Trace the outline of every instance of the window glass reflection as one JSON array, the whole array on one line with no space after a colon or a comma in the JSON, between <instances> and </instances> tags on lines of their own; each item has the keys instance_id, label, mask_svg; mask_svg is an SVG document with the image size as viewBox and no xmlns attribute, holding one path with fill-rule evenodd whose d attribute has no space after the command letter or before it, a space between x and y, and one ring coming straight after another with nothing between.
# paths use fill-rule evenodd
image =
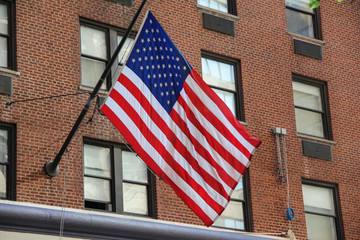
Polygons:
<instances>
[{"instance_id":1,"label":"window glass reflection","mask_svg":"<svg viewBox=\"0 0 360 240\"><path fill-rule=\"evenodd\" d=\"M227 13L228 11L228 7L227 0L198 0L198 4L203 6L207 7L223 12Z\"/></svg>"},{"instance_id":2,"label":"window glass reflection","mask_svg":"<svg viewBox=\"0 0 360 240\"><path fill-rule=\"evenodd\" d=\"M140 185L131 184L127 183L123 183L124 205L124 212L133 213L144 215L148 215L147 195L147 191L146 186Z\"/></svg>"},{"instance_id":3,"label":"window glass reflection","mask_svg":"<svg viewBox=\"0 0 360 240\"><path fill-rule=\"evenodd\" d=\"M287 23L287 28L288 32L290 32L301 35L314 38L314 28L313 24L312 15L310 15L295 11L288 9L286 9Z\"/></svg>"},{"instance_id":4,"label":"window glass reflection","mask_svg":"<svg viewBox=\"0 0 360 240\"><path fill-rule=\"evenodd\" d=\"M244 223L243 204L242 202L230 201L228 205L224 211L218 219L217 219L213 225L214 226L229 228L241 230L245 229Z\"/></svg>"}]
</instances>

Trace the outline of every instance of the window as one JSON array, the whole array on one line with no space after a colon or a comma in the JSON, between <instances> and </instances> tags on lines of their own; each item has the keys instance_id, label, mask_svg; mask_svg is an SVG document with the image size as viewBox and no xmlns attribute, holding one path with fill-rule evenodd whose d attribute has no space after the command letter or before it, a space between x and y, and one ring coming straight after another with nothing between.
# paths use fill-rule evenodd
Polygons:
<instances>
[{"instance_id":1,"label":"window","mask_svg":"<svg viewBox=\"0 0 360 240\"><path fill-rule=\"evenodd\" d=\"M293 75L293 91L295 111L296 122L297 132L304 134L318 137L327 139L331 139L330 120L327 97L327 93L326 82L324 82L304 77L303 76Z\"/></svg>"},{"instance_id":2,"label":"window","mask_svg":"<svg viewBox=\"0 0 360 240\"><path fill-rule=\"evenodd\" d=\"M244 121L244 115L242 109L240 69L240 61L230 58L213 54L214 53L203 52L201 60L202 64L202 71L204 80L218 95L222 99L237 118Z\"/></svg>"},{"instance_id":3,"label":"window","mask_svg":"<svg viewBox=\"0 0 360 240\"><path fill-rule=\"evenodd\" d=\"M84 143L84 190L85 208L102 210L128 214L147 216L154 217L154 189L153 185L154 181L154 176L148 170L146 166L134 153L127 150L124 146L115 144L105 143L99 141L85 140Z\"/></svg>"},{"instance_id":4,"label":"window","mask_svg":"<svg viewBox=\"0 0 360 240\"><path fill-rule=\"evenodd\" d=\"M287 24L288 32L290 32L317 39L321 39L320 29L319 8L314 9L310 9L309 6L310 0L286 0L286 8Z\"/></svg>"},{"instance_id":5,"label":"window","mask_svg":"<svg viewBox=\"0 0 360 240\"><path fill-rule=\"evenodd\" d=\"M236 15L236 4L235 0L198 0L198 4L209 8L223 12L231 14Z\"/></svg>"},{"instance_id":6,"label":"window","mask_svg":"<svg viewBox=\"0 0 360 240\"><path fill-rule=\"evenodd\" d=\"M213 226L233 229L251 231L250 221L248 221L249 217L248 216L250 211L247 202L250 202L247 192L248 190L245 188L246 182L243 181L247 179L248 174L246 173L237 186L231 196L230 202L221 215L215 222Z\"/></svg>"},{"instance_id":7,"label":"window","mask_svg":"<svg viewBox=\"0 0 360 240\"><path fill-rule=\"evenodd\" d=\"M344 239L343 235L340 212L338 191L336 185L329 183L319 182L308 180L303 180L302 188L305 212L306 222L308 238L316 240L337 240Z\"/></svg>"},{"instance_id":8,"label":"window","mask_svg":"<svg viewBox=\"0 0 360 240\"><path fill-rule=\"evenodd\" d=\"M0 0L0 67L11 69L15 70L15 28L15 5L14 1L10 0Z\"/></svg>"},{"instance_id":9,"label":"window","mask_svg":"<svg viewBox=\"0 0 360 240\"><path fill-rule=\"evenodd\" d=\"M201 60L202 64L202 73L204 81L210 86L225 103L237 118L244 121L244 115L242 111L241 89L240 70L240 63L238 60L203 51ZM248 176L247 171L239 183L231 196L230 202L222 214L212 226L242 230L251 231L251 227L249 219L250 208L248 203L250 202L248 184Z\"/></svg>"},{"instance_id":10,"label":"window","mask_svg":"<svg viewBox=\"0 0 360 240\"><path fill-rule=\"evenodd\" d=\"M90 21L82 20L80 27L81 49L81 85L89 87L95 87L101 75L105 69L111 57L111 53L114 52L121 40L124 30L119 29L102 24L95 24ZM106 81L101 88L103 90L109 90L112 84L111 79L115 79L119 73L119 66L123 65L129 53L134 41L132 38L128 38L121 50L118 56L118 61L119 65L114 66Z\"/></svg>"},{"instance_id":11,"label":"window","mask_svg":"<svg viewBox=\"0 0 360 240\"><path fill-rule=\"evenodd\" d=\"M15 165L16 167L15 158L15 128L13 125L2 123L0 123L0 199L4 199L15 200Z\"/></svg>"}]
</instances>

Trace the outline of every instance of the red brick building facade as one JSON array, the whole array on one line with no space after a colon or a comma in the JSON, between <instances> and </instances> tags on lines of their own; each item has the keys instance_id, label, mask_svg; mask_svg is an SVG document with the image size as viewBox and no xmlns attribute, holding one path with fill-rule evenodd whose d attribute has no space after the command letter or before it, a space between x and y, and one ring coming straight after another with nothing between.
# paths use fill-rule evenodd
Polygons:
<instances>
[{"instance_id":1,"label":"red brick building facade","mask_svg":"<svg viewBox=\"0 0 360 240\"><path fill-rule=\"evenodd\" d=\"M135 37L146 11L150 9L168 34L197 72L205 78L204 67L208 60L233 66L235 79L234 89L217 88L236 97L230 101L238 118L262 144L255 154L243 184L243 196L236 200L241 208L240 227L229 227L252 232L279 234L292 230L297 239L307 239L314 226L323 227L319 236L332 236L336 239L357 239L360 234L360 221L356 214L360 210L358 200L360 196L359 138L359 49L360 2L356 1L321 1L321 7L313 11L308 9L298 1L203 1L190 0L171 1L149 0L138 20L131 38ZM17 101L58 95L92 91L92 82L85 79L100 71L109 59L118 39L128 27L141 1L74 0L2 0L0 4L3 18L0 39L3 43L2 61L0 71L0 100L0 130L4 137L2 150L6 156L0 162L4 180L0 184L0 199L78 209L100 208L119 213L130 212L122 195L112 188L109 203L84 200L85 191L84 182L98 179L114 182L117 168L112 165L109 175L101 178L85 173L84 158L85 145L108 148L114 160L118 151L122 151L124 140L108 120L97 111L97 101L94 101L62 159L58 176L51 178L44 171L44 164L55 157L88 99L88 93L21 102ZM124 194L126 183L144 189L147 200L145 212L135 210L135 215L147 215L151 218L173 222L202 225L201 221L176 195L173 190L160 179L149 177L142 183L127 181L122 182ZM91 47L98 46L93 42L85 42L88 36L99 37L106 49L100 53ZM290 202L296 215L292 222L285 216ZM98 96L105 96L111 84L111 78L100 92ZM273 127L286 128L286 135L273 133ZM300 18L306 25L305 30L296 24ZM116 65L109 74L116 77ZM278 173L283 170L283 179Z\"/></svg>"}]
</instances>

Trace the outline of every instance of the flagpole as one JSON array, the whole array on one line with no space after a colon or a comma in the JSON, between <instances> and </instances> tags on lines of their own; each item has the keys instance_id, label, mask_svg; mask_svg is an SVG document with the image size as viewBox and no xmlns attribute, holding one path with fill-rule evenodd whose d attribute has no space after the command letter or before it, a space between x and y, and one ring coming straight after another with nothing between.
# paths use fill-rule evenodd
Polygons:
<instances>
[{"instance_id":1,"label":"flagpole","mask_svg":"<svg viewBox=\"0 0 360 240\"><path fill-rule=\"evenodd\" d=\"M53 161L49 161L44 165L44 169L47 175L51 177L56 177L59 173L59 168L58 166L60 162L63 155L71 141L77 130L82 121L91 105L93 100L97 94L101 86L105 80L109 73L113 64L117 58L117 56L129 35L147 0L143 0L140 6L130 24L125 34L117 47L110 60L97 83L86 103L83 109L65 141L62 146L60 150Z\"/></svg>"}]
</instances>

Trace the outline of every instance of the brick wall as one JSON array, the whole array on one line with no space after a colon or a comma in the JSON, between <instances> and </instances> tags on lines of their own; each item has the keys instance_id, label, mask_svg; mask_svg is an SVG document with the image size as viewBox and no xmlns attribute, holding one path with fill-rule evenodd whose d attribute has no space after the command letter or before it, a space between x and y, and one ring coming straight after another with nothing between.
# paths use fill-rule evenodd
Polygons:
<instances>
[{"instance_id":1,"label":"brick wall","mask_svg":"<svg viewBox=\"0 0 360 240\"><path fill-rule=\"evenodd\" d=\"M263 142L252 161L250 169L251 201L254 231L278 233L292 229L298 239L306 239L306 228L301 185L301 177L335 183L339 185L341 210L346 239L356 239L360 232L360 220L353 215L360 210L358 202L360 196L359 137L359 81L359 48L360 3L356 1L351 4L339 4L334 1L322 1L320 10L323 41L323 60L318 60L293 53L292 35L287 33L285 5L283 1L237 1L237 11L239 18L235 24L235 37L202 28L202 10L197 7L196 0L165 1L153 0L145 8L149 8L197 72L201 74L201 49L234 58L240 59L245 115L248 130ZM17 70L21 76L4 73L13 77L13 93L12 97L0 95L1 102L76 92L80 91L80 61L79 16L126 29L141 1L135 0L133 8L105 0L34 0L30 1L16 0ZM118 132L104 116L96 114L92 122L88 121L93 112L93 104L69 147L70 152L65 154L60 165L61 171L58 177L48 178L43 170L43 165L55 157L86 102L88 95L74 96L0 106L0 121L17 124L17 201L43 204L76 208L83 208L83 195L82 138L86 137L121 142ZM302 156L301 137L296 135L295 117L292 90L292 73L327 81L333 138L333 162ZM200 220L195 216L164 182L157 180L157 215L158 219L197 224L201 224ZM292 222L286 219L287 197L286 185L278 183L276 140L269 129L276 126L287 128L287 152L291 203L297 218ZM134 27L138 31L141 20Z\"/></svg>"}]
</instances>

